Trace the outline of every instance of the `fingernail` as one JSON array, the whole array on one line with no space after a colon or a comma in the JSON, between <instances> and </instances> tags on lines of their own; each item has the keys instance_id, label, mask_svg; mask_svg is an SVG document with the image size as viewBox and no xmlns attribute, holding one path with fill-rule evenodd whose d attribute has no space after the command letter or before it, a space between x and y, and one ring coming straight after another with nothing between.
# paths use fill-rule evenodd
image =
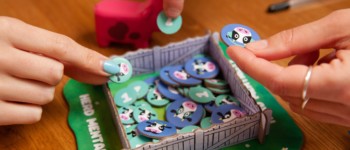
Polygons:
<instances>
[{"instance_id":1,"label":"fingernail","mask_svg":"<svg viewBox=\"0 0 350 150\"><path fill-rule=\"evenodd\" d=\"M267 40L260 40L258 41L257 41L250 43L246 45L246 48L252 50L260 50L265 48L269 45L268 44Z\"/></svg>"},{"instance_id":2,"label":"fingernail","mask_svg":"<svg viewBox=\"0 0 350 150\"><path fill-rule=\"evenodd\" d=\"M180 16L181 11L179 9L175 8L169 8L166 10L168 17L175 18L179 16Z\"/></svg>"},{"instance_id":3,"label":"fingernail","mask_svg":"<svg viewBox=\"0 0 350 150\"><path fill-rule=\"evenodd\" d=\"M107 60L103 62L103 65L104 71L110 74L115 74L120 71L120 70L119 66L113 61L111 60Z\"/></svg>"}]
</instances>

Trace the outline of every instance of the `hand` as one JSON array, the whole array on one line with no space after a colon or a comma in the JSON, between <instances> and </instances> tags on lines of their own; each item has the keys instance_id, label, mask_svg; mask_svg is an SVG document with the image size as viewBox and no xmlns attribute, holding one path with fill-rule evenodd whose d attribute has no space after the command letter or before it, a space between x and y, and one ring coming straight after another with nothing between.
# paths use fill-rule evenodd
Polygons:
<instances>
[{"instance_id":1,"label":"hand","mask_svg":"<svg viewBox=\"0 0 350 150\"><path fill-rule=\"evenodd\" d=\"M0 60L0 125L23 124L27 124L36 122L40 120L42 111L41 105L48 103L53 99L54 95L55 85L59 83L62 77L64 72L77 80L93 84L101 84L107 81L108 74L104 72L102 67L103 61L107 59L105 56L81 46L68 37L38 28L27 24L17 19L6 17L0 17L0 52L1 50Z\"/></svg>"},{"instance_id":2,"label":"hand","mask_svg":"<svg viewBox=\"0 0 350 150\"><path fill-rule=\"evenodd\" d=\"M163 0L163 5L164 11L167 16L171 18L175 18L179 16L180 16L181 13L183 9L184 4L184 0Z\"/></svg>"},{"instance_id":3,"label":"hand","mask_svg":"<svg viewBox=\"0 0 350 150\"><path fill-rule=\"evenodd\" d=\"M350 127L350 32L349 28L350 24L350 9L336 11L320 20L278 33L267 39L248 44L246 48L238 47L229 47L228 52L229 56L234 60L241 69L273 92L281 97L288 102L293 111L319 121L341 125ZM317 60L319 65L314 66L308 87L307 94L310 99L303 111L301 108L302 101L301 94L303 89L304 79L309 65L313 65ZM270 62L268 60L275 60L284 58L297 55L289 64L286 68ZM333 48L335 51L326 56L318 60L320 50L323 48Z\"/></svg>"}]
</instances>

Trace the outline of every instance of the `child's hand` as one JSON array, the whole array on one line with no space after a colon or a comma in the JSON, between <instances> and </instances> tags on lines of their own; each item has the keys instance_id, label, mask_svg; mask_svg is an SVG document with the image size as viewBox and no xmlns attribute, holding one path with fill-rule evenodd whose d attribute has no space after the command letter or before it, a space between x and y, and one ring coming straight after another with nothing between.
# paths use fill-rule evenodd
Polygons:
<instances>
[{"instance_id":1,"label":"child's hand","mask_svg":"<svg viewBox=\"0 0 350 150\"><path fill-rule=\"evenodd\" d=\"M103 61L108 58L96 52L86 48L78 44L68 37L35 27L13 18L5 17L0 17L0 108L0 125L21 124L27 124L36 122L40 120L42 111L41 105L48 103L53 100L55 87L60 81L64 73L76 79L77 80L93 84L101 84L107 81L108 74L104 72L102 67Z\"/></svg>"},{"instance_id":2,"label":"child's hand","mask_svg":"<svg viewBox=\"0 0 350 150\"><path fill-rule=\"evenodd\" d=\"M163 0L163 7L166 15L171 18L175 18L179 16L180 16L181 13L183 9L184 5L184 0Z\"/></svg>"}]
</instances>

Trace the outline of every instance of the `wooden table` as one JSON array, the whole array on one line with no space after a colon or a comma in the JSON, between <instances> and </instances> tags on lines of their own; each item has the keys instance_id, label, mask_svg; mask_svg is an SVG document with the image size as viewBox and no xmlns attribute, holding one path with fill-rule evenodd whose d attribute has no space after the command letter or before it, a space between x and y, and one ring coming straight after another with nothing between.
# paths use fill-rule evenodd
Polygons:
<instances>
[{"instance_id":1,"label":"wooden table","mask_svg":"<svg viewBox=\"0 0 350 150\"><path fill-rule=\"evenodd\" d=\"M251 27L257 31L263 39L282 30L297 26L320 18L335 10L350 7L350 1L347 0L327 2L313 3L293 8L284 12L273 14L269 14L265 13L267 6L272 3L280 1L277 0L186 0L184 12L182 13L183 21L183 27L176 35L165 35L161 33L154 33L152 40L152 45L164 45L170 42L174 42L183 40L189 37L204 35L208 29L212 31L220 31L224 25L232 23L240 23ZM102 48L98 47L95 39L93 7L98 1L92 0L0 0L0 15L15 17L20 19L30 24L69 36L81 44L87 47L95 50L105 55L118 54L122 54L128 50L128 47L114 46L107 48ZM62 94L62 89L69 78L65 77L57 87L55 99L52 103L45 105L42 120L36 124L28 125L24 125L4 126L0 127L0 149L76 149L75 138L67 123L68 108ZM278 101L289 113L303 132L305 136L305 140L304 149L350 149L350 136L348 133L349 128L317 122L294 113L290 110L284 101L277 97ZM278 61L275 62L279 64L286 65L289 59Z\"/></svg>"}]
</instances>

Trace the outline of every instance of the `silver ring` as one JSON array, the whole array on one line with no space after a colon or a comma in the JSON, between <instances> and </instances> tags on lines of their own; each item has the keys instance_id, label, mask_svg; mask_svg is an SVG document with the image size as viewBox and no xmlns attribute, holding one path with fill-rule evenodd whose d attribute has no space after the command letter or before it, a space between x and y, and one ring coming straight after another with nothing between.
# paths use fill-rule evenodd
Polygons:
<instances>
[{"instance_id":1,"label":"silver ring","mask_svg":"<svg viewBox=\"0 0 350 150\"><path fill-rule=\"evenodd\" d=\"M309 83L311 76L312 70L312 66L309 66L309 67L306 74L304 81L303 89L302 94L302 96L303 102L301 107L303 111L305 107L309 100L309 96L308 98L307 93Z\"/></svg>"}]
</instances>

